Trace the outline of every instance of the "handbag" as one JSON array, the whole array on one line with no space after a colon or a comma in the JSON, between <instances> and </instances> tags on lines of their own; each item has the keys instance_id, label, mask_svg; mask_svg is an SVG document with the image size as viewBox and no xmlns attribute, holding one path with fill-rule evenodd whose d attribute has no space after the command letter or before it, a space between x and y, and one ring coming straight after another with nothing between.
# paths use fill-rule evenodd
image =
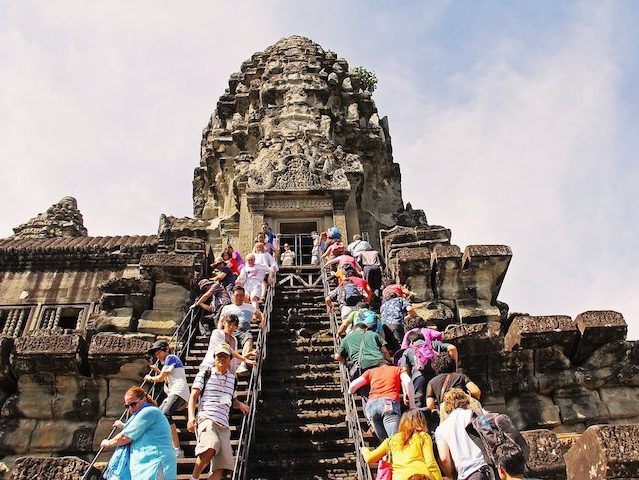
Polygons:
<instances>
[{"instance_id":1,"label":"handbag","mask_svg":"<svg viewBox=\"0 0 639 480\"><path fill-rule=\"evenodd\" d=\"M376 480L392 480L392 465L383 458L379 461L377 469Z\"/></svg>"}]
</instances>

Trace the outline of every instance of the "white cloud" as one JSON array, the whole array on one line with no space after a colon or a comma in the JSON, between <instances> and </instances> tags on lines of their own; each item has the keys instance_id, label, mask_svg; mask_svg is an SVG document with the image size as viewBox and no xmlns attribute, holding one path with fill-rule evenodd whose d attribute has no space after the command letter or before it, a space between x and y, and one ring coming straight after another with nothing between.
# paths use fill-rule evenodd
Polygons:
<instances>
[{"instance_id":1,"label":"white cloud","mask_svg":"<svg viewBox=\"0 0 639 480\"><path fill-rule=\"evenodd\" d=\"M630 185L626 191L611 193L621 171L615 168L619 101L617 94L620 71L611 59L609 36L611 20L605 8L587 10L557 38L551 39L553 47L515 44L507 38L498 39L494 50L484 52L470 70L460 71L450 79L464 100L454 103L428 102L428 91L420 93L402 73L390 78L395 90L407 95L402 125L414 121L413 128L406 131L391 120L396 156L404 168L404 198L427 210L430 222L451 227L456 244L503 243L511 246L515 254L500 297L515 311L526 311L535 314L575 314L588 309L618 309L625 313L634 337L639 336L639 327L632 317L639 312L631 294L639 285L636 277L612 268L611 260L617 255L630 255L629 266L639 266L635 251L619 252L612 223L616 210L635 197ZM635 241L637 230L631 227Z\"/></svg>"}]
</instances>

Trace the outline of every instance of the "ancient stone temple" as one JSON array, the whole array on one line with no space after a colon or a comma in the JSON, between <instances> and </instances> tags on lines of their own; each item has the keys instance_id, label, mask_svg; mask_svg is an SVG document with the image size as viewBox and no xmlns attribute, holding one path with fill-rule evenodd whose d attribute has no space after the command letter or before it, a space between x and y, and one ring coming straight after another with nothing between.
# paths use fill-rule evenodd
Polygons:
<instances>
[{"instance_id":1,"label":"ancient stone temple","mask_svg":"<svg viewBox=\"0 0 639 480\"><path fill-rule=\"evenodd\" d=\"M527 465L530 475L545 479L639 478L639 342L626 340L627 324L620 312L590 310L573 318L564 315L542 316L512 312L499 296L513 252L505 245L470 245L462 248L452 243L450 229L428 224L424 212L402 202L400 167L393 159L388 119L380 116L369 92L345 60L304 37L292 36L252 55L234 75L204 130L200 158L193 180L193 217L179 218L161 212L156 234L94 237L85 229L77 200L68 196L14 230L14 235L0 240L0 459L15 478L80 478L122 411L123 393L148 373L147 349L155 339L171 339L199 293L198 282L209 276L211 260L230 244L246 255L264 221L298 249L297 267L283 268L275 290L262 393L265 406L281 411L261 411L256 403L257 439L267 440L279 431L288 442L270 450L259 444L249 450L248 469L257 478L354 478L355 443L348 437L354 430L345 427L339 372L332 359L333 343L317 269L308 265L311 232L337 226L348 239L359 233L383 254L386 276L411 288L416 312L459 349L459 367L481 387L484 407L508 414L525 435L532 450ZM199 364L196 352L185 358L191 379ZM180 438L192 453L193 440L181 425ZM191 464L184 458L179 478L187 478ZM193 352L206 347L206 339L195 339ZM267 363L277 355L287 358L285 365ZM236 452L246 448L234 437ZM295 287L293 279L308 279Z\"/></svg>"}]
</instances>

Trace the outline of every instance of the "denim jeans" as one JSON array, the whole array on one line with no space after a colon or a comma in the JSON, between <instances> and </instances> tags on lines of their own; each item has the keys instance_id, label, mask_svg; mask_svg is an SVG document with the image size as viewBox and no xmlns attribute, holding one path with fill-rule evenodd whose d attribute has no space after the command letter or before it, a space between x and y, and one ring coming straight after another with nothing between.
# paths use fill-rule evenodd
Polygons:
<instances>
[{"instance_id":1,"label":"denim jeans","mask_svg":"<svg viewBox=\"0 0 639 480\"><path fill-rule=\"evenodd\" d=\"M396 433L400 419L400 405L395 399L378 397L378 398L371 399L367 402L365 410L366 416L372 424L377 437L382 441Z\"/></svg>"}]
</instances>

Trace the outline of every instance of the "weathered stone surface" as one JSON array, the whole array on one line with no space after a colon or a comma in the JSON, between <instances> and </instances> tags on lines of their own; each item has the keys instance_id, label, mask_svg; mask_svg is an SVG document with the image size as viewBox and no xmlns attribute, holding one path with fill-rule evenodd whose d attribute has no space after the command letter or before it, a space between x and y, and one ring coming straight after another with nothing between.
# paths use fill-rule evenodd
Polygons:
<instances>
[{"instance_id":1,"label":"weathered stone surface","mask_svg":"<svg viewBox=\"0 0 639 480\"><path fill-rule=\"evenodd\" d=\"M536 349L534 351L535 372L537 373L556 372L554 371L569 369L571 365L569 358L565 355L560 347L554 346Z\"/></svg>"},{"instance_id":2,"label":"weathered stone surface","mask_svg":"<svg viewBox=\"0 0 639 480\"><path fill-rule=\"evenodd\" d=\"M631 418L639 415L639 387L615 387L613 388L603 388L599 389L602 401L607 405L611 419Z\"/></svg>"},{"instance_id":3,"label":"weathered stone surface","mask_svg":"<svg viewBox=\"0 0 639 480\"><path fill-rule=\"evenodd\" d=\"M177 312L173 310L149 310L144 312L141 318L138 322L138 332L151 333L158 335L172 335L178 325L181 323L183 316L182 312Z\"/></svg>"},{"instance_id":4,"label":"weathered stone surface","mask_svg":"<svg viewBox=\"0 0 639 480\"><path fill-rule=\"evenodd\" d=\"M28 453L30 443L32 435L37 423L36 419L10 419L4 418L0 420L0 454L4 455L19 454L24 454Z\"/></svg>"},{"instance_id":5,"label":"weathered stone surface","mask_svg":"<svg viewBox=\"0 0 639 480\"><path fill-rule=\"evenodd\" d=\"M152 282L146 279L139 277L116 277L108 280L99 285L100 292L104 295L122 295L141 294L150 295L152 290Z\"/></svg>"},{"instance_id":6,"label":"weathered stone surface","mask_svg":"<svg viewBox=\"0 0 639 480\"><path fill-rule=\"evenodd\" d=\"M10 363L10 354L14 345L14 338L7 336L0 336L0 391L10 391L14 388L15 382L15 378L11 372Z\"/></svg>"},{"instance_id":7,"label":"weathered stone surface","mask_svg":"<svg viewBox=\"0 0 639 480\"><path fill-rule=\"evenodd\" d=\"M29 336L16 339L14 350L14 360L12 366L13 372L18 376L23 374L44 372L59 373L65 374L75 372L82 375L86 370L85 360L87 347L84 339L80 335L72 334L46 335Z\"/></svg>"},{"instance_id":8,"label":"weathered stone surface","mask_svg":"<svg viewBox=\"0 0 639 480\"><path fill-rule=\"evenodd\" d=\"M83 220L82 215L77 207L77 202L75 198L66 196L62 198L59 202L51 206L45 213L41 213L27 222L13 229L15 233L14 238L40 238L63 237L87 237L87 231L83 224Z\"/></svg>"},{"instance_id":9,"label":"weathered stone surface","mask_svg":"<svg viewBox=\"0 0 639 480\"><path fill-rule=\"evenodd\" d=\"M414 303L412 305L418 316L422 317L429 325L435 325L440 330L442 330L451 324L457 322L453 310L448 306L442 302L438 301L430 301L432 302Z\"/></svg>"},{"instance_id":10,"label":"weathered stone surface","mask_svg":"<svg viewBox=\"0 0 639 480\"><path fill-rule=\"evenodd\" d=\"M133 318L132 311L127 315L121 315L122 310L133 310L129 309L118 308L111 314L93 313L89 318L87 323L91 326L91 330L99 333L102 332L116 332L125 333L135 331L137 327L137 319Z\"/></svg>"},{"instance_id":11,"label":"weathered stone surface","mask_svg":"<svg viewBox=\"0 0 639 480\"><path fill-rule=\"evenodd\" d=\"M137 378L139 382L140 363L147 363L147 350L151 347L151 343L127 336L106 333L93 336L90 343L88 358L91 371L94 375L117 375L121 374L123 369L129 365L133 365L133 375L137 370L138 374Z\"/></svg>"},{"instance_id":12,"label":"weathered stone surface","mask_svg":"<svg viewBox=\"0 0 639 480\"><path fill-rule=\"evenodd\" d=\"M569 358L578 341L578 333L570 317L566 316L521 316L514 319L504 339L504 350L509 351L520 348L526 348L533 349L554 346L560 346Z\"/></svg>"},{"instance_id":13,"label":"weathered stone surface","mask_svg":"<svg viewBox=\"0 0 639 480\"><path fill-rule=\"evenodd\" d=\"M627 329L627 325L621 313L610 311L588 311L578 315L574 322L580 334L580 338L575 352L573 356L575 362L579 363L585 360L598 348L606 344L617 341L622 341L626 339Z\"/></svg>"},{"instance_id":14,"label":"weathered stone surface","mask_svg":"<svg viewBox=\"0 0 639 480\"><path fill-rule=\"evenodd\" d=\"M96 422L59 421L55 420L39 420L33 433L31 440L29 449L30 453L65 452L88 452L92 451L92 443Z\"/></svg>"},{"instance_id":15,"label":"weathered stone surface","mask_svg":"<svg viewBox=\"0 0 639 480\"><path fill-rule=\"evenodd\" d=\"M548 430L532 430L521 432L527 443L530 449L529 457L526 464L527 476L531 477L537 477L546 480L564 480L566 473L566 467L563 456L566 453L564 447L554 433Z\"/></svg>"},{"instance_id":16,"label":"weathered stone surface","mask_svg":"<svg viewBox=\"0 0 639 480\"><path fill-rule=\"evenodd\" d=\"M604 422L608 417L609 413L606 403L601 400L597 391L593 391L582 387L567 389L558 389L553 394L553 401L559 408L562 424L584 423L589 424Z\"/></svg>"},{"instance_id":17,"label":"weathered stone surface","mask_svg":"<svg viewBox=\"0 0 639 480\"><path fill-rule=\"evenodd\" d=\"M18 383L18 392L7 400L3 406L2 411L2 417L8 417L23 416L28 418L41 419L49 419L53 418L53 413L52 404L55 391L55 375L48 373L21 374Z\"/></svg>"},{"instance_id":18,"label":"weathered stone surface","mask_svg":"<svg viewBox=\"0 0 639 480\"><path fill-rule=\"evenodd\" d=\"M535 377L534 372L533 351L529 350L521 350L512 352L504 352L497 354L488 356L488 371L490 388L491 394L502 394L509 395L521 392L530 392L538 390L538 383Z\"/></svg>"},{"instance_id":19,"label":"weathered stone surface","mask_svg":"<svg viewBox=\"0 0 639 480\"><path fill-rule=\"evenodd\" d=\"M106 417L120 417L124 410L124 406L123 405L125 392L130 388L135 386L139 386L140 382L140 376L137 381L127 378L111 378L108 380L109 394L106 403ZM148 368L146 370L148 374Z\"/></svg>"},{"instance_id":20,"label":"weathered stone surface","mask_svg":"<svg viewBox=\"0 0 639 480\"><path fill-rule=\"evenodd\" d=\"M163 282L176 283L188 288L195 279L196 256L191 254L169 254L157 253L155 254L146 254L141 257L140 263L140 267L143 278L153 280L156 282Z\"/></svg>"},{"instance_id":21,"label":"weathered stone surface","mask_svg":"<svg viewBox=\"0 0 639 480\"><path fill-rule=\"evenodd\" d=\"M596 350L582 365L587 387L592 388L625 385L639 386L639 342L635 341L627 342L613 342L605 345Z\"/></svg>"},{"instance_id":22,"label":"weathered stone surface","mask_svg":"<svg viewBox=\"0 0 639 480\"><path fill-rule=\"evenodd\" d=\"M34 479L45 480L77 480L83 476L89 467L89 463L77 457L56 457L52 458L40 457L23 457L16 460L11 475L10 480L30 480ZM86 480L98 480L100 477L100 471L93 467L90 472L83 478Z\"/></svg>"},{"instance_id":23,"label":"weathered stone surface","mask_svg":"<svg viewBox=\"0 0 639 480\"><path fill-rule=\"evenodd\" d=\"M107 438L113 428L113 423L120 418L121 411L116 417L101 417L96 427L93 439L93 451L96 452L100 449L100 445L101 441Z\"/></svg>"},{"instance_id":24,"label":"weathered stone surface","mask_svg":"<svg viewBox=\"0 0 639 480\"><path fill-rule=\"evenodd\" d=\"M506 401L510 417L515 425L519 430L538 428L551 428L559 425L561 421L558 408L549 397L533 393L523 393Z\"/></svg>"},{"instance_id":25,"label":"weathered stone surface","mask_svg":"<svg viewBox=\"0 0 639 480\"><path fill-rule=\"evenodd\" d=\"M408 285L410 289L414 294L413 300L417 302L422 302L429 301L434 299L434 294L431 283L431 272L430 249L426 247L418 247L416 248L404 248L398 249L395 255L388 263L388 268L392 277L398 283Z\"/></svg>"},{"instance_id":26,"label":"weathered stone surface","mask_svg":"<svg viewBox=\"0 0 639 480\"><path fill-rule=\"evenodd\" d=\"M71 376L57 376L55 380L55 394L52 401L52 412L54 418L76 420L95 420L99 418L105 410L106 394L106 380L102 378L81 377Z\"/></svg>"},{"instance_id":27,"label":"weathered stone surface","mask_svg":"<svg viewBox=\"0 0 639 480\"><path fill-rule=\"evenodd\" d=\"M152 301L154 310L166 310L183 311L184 307L188 305L190 295L190 291L182 286L169 283L162 282L155 285L155 294Z\"/></svg>"},{"instance_id":28,"label":"weathered stone surface","mask_svg":"<svg viewBox=\"0 0 639 480\"><path fill-rule=\"evenodd\" d=\"M567 479L572 480L635 479L639 478L639 425L597 425L588 428L580 437L565 455Z\"/></svg>"},{"instance_id":29,"label":"weathered stone surface","mask_svg":"<svg viewBox=\"0 0 639 480\"><path fill-rule=\"evenodd\" d=\"M465 285L471 296L479 300L483 300L482 304L490 305L494 305L496 301L508 268L512 255L512 251L508 246L502 245L468 245L465 250L462 259L462 263L463 269L461 278Z\"/></svg>"},{"instance_id":30,"label":"weathered stone surface","mask_svg":"<svg viewBox=\"0 0 639 480\"><path fill-rule=\"evenodd\" d=\"M492 322L488 323L464 324L456 324L448 326L444 333L444 340L455 345L458 350L460 359L462 359L471 355L482 354L501 351L503 346L503 338L501 335L501 326L499 322Z\"/></svg>"},{"instance_id":31,"label":"weathered stone surface","mask_svg":"<svg viewBox=\"0 0 639 480\"><path fill-rule=\"evenodd\" d=\"M585 384L585 376L583 371L571 367L570 361L563 352L561 347L547 347L534 350L535 374L539 386L538 391L543 394L548 394L557 389L579 386Z\"/></svg>"}]
</instances>

